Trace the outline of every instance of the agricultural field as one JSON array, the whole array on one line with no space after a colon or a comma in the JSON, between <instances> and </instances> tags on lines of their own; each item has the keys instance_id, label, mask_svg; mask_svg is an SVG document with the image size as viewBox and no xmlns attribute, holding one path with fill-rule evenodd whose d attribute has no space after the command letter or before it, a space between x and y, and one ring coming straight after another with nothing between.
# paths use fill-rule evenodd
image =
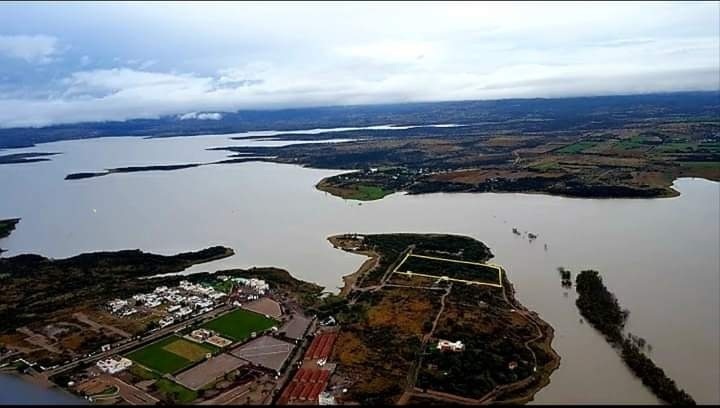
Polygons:
<instances>
[{"instance_id":1,"label":"agricultural field","mask_svg":"<svg viewBox=\"0 0 720 408\"><path fill-rule=\"evenodd\" d=\"M453 260L449 259L429 258L416 255L409 255L398 268L396 272L409 272L426 275L439 276L437 277L446 276L452 279L458 279L500 285L501 283L500 270L496 267L483 265L478 263L473 263Z\"/></svg>"},{"instance_id":2,"label":"agricultural field","mask_svg":"<svg viewBox=\"0 0 720 408\"><path fill-rule=\"evenodd\" d=\"M212 346L196 343L173 335L127 354L128 358L147 368L154 370L163 374L175 373L192 364L205 358L205 354L214 352L218 350Z\"/></svg>"},{"instance_id":3,"label":"agricultural field","mask_svg":"<svg viewBox=\"0 0 720 408\"><path fill-rule=\"evenodd\" d=\"M580 153L597 145L597 142L584 141L580 141L582 142L577 142L557 150L556 153L563 154L575 154Z\"/></svg>"},{"instance_id":4,"label":"agricultural field","mask_svg":"<svg viewBox=\"0 0 720 408\"><path fill-rule=\"evenodd\" d=\"M244 340L250 337L252 332L261 332L279 324L277 321L267 318L260 314L240 309L236 309L204 324L202 327L219 333L221 336L229 338L235 341L239 341Z\"/></svg>"}]
</instances>

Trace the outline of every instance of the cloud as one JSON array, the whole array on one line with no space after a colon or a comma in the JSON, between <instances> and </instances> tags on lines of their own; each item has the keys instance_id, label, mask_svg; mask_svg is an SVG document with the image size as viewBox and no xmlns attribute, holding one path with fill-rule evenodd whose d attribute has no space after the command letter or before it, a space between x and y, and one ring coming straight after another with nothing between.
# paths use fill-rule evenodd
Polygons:
<instances>
[{"instance_id":1,"label":"cloud","mask_svg":"<svg viewBox=\"0 0 720 408\"><path fill-rule=\"evenodd\" d=\"M224 116L220 113L214 112L203 113L193 112L178 115L178 119L183 120L219 120Z\"/></svg>"},{"instance_id":2,"label":"cloud","mask_svg":"<svg viewBox=\"0 0 720 408\"><path fill-rule=\"evenodd\" d=\"M719 89L717 74L720 69L720 6L716 3L525 3L421 3L410 5L394 3L351 3L346 6L290 4L279 7L257 3L217 3L212 8L200 3L184 2L168 6L151 3L112 3L112 13L93 4L36 9L19 3L2 8L0 28L4 32L41 32L62 35L58 38L46 36L0 36L0 57L4 55L0 80L0 127L35 126L83 121L98 121L167 116L212 120L214 113L248 109L265 109L308 106L523 97L547 97ZM62 49L62 60L57 42L73 45ZM26 61L44 63L28 69Z\"/></svg>"},{"instance_id":3,"label":"cloud","mask_svg":"<svg viewBox=\"0 0 720 408\"><path fill-rule=\"evenodd\" d=\"M202 76L190 74L147 72L128 69L94 70L75 73L61 81L69 87L62 98L38 99L0 99L0 127L40 126L63 123L151 118L173 115L182 120L220 120L223 112L245 109L269 109L293 107L450 100L491 99L514 97L549 97L719 89L715 67L702 68L634 69L618 65L567 67L548 65L515 65L484 72L458 71L441 75L431 71L416 70L375 78L368 78L337 75L298 77L281 70L269 70L258 84L250 86L242 84L231 86L219 76Z\"/></svg>"},{"instance_id":4,"label":"cloud","mask_svg":"<svg viewBox=\"0 0 720 408\"><path fill-rule=\"evenodd\" d=\"M47 63L51 61L53 56L58 52L57 45L58 41L55 37L43 35L0 35L0 55L11 58L21 59L29 63Z\"/></svg>"}]
</instances>

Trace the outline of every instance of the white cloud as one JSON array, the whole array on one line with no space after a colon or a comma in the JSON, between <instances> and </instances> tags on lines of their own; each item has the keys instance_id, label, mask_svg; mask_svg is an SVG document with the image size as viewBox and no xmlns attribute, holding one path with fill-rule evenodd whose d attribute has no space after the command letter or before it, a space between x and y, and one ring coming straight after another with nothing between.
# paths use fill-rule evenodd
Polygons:
<instances>
[{"instance_id":1,"label":"white cloud","mask_svg":"<svg viewBox=\"0 0 720 408\"><path fill-rule=\"evenodd\" d=\"M57 53L57 38L51 36L41 35L0 35L0 54L7 57L21 59L31 63L46 63L51 61L53 56Z\"/></svg>"},{"instance_id":2,"label":"white cloud","mask_svg":"<svg viewBox=\"0 0 720 408\"><path fill-rule=\"evenodd\" d=\"M178 115L178 119L183 120L218 120L222 119L223 115L221 113L213 112L201 113L193 112Z\"/></svg>"},{"instance_id":3,"label":"white cloud","mask_svg":"<svg viewBox=\"0 0 720 408\"><path fill-rule=\"evenodd\" d=\"M428 42L406 41L383 41L372 43L355 45L338 49L337 52L341 55L351 57L365 58L385 62L406 62L427 57L432 55L438 52L437 46Z\"/></svg>"},{"instance_id":4,"label":"white cloud","mask_svg":"<svg viewBox=\"0 0 720 408\"><path fill-rule=\"evenodd\" d=\"M77 63L63 67L61 60L44 66L34 90L30 79L19 85L27 67L1 74L9 79L0 83L0 127L33 126L81 121L151 118L163 115L195 117L209 113L247 109L367 103L587 95L717 89L720 66L720 6L716 3L537 3L387 3L309 4L216 3L208 7L205 3L180 2L169 6L150 3L113 3L112 12L98 12L97 6L57 7L48 12L54 19L14 19L35 30L55 23L44 32L61 32L73 38L62 38L62 44L73 44L67 60L81 61L82 69L77 72ZM15 40L12 54L27 61L47 61L58 53L56 43L32 54ZM12 12L0 13L0 28L13 23ZM8 47L0 46L0 54L9 55Z\"/></svg>"}]
</instances>

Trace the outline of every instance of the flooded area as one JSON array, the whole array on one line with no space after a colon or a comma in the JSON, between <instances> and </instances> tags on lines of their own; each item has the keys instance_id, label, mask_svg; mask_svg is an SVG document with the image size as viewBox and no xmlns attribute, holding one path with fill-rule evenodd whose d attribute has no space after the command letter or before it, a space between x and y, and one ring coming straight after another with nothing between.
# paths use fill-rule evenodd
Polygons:
<instances>
[{"instance_id":1,"label":"flooded area","mask_svg":"<svg viewBox=\"0 0 720 408\"><path fill-rule=\"evenodd\" d=\"M343 276L356 270L365 259L332 248L325 238L336 233L429 232L466 234L486 243L495 255L493 261L504 265L521 302L555 327L554 347L562 357L561 366L551 377L551 384L537 394L535 403L657 403L657 399L636 379L602 337L582 320L574 304L575 291L562 289L556 267L563 266L577 273L584 269L599 269L608 287L630 313L627 330L646 339L652 346L651 358L699 402L720 403L720 343L720 184L702 179L678 179L675 184L680 197L659 199L577 199L534 194L434 194L414 196L397 193L375 202L346 201L313 188L320 179L340 172L260 162L215 165L178 170L114 174L100 178L65 181L66 174L127 166L194 163L226 159L228 152L205 149L223 146L288 144L284 141L229 139L252 134L147 139L124 137L50 143L2 153L39 152L62 152L47 162L0 165L0 183L4 187L0 218L22 217L13 234L1 242L7 256L30 252L58 258L90 251L138 248L167 255L217 245L231 246L237 255L213 263L193 266L187 273L236 267L279 266L301 279L317 282L336 292ZM534 240L513 234L512 228L540 235ZM254 136L267 136L273 132L260 132Z\"/></svg>"}]
</instances>

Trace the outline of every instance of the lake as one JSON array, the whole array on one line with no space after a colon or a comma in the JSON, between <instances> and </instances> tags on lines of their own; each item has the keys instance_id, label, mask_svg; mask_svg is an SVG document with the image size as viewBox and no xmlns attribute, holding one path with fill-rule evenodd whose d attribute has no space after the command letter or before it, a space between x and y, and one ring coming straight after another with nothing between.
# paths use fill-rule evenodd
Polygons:
<instances>
[{"instance_id":1,"label":"lake","mask_svg":"<svg viewBox=\"0 0 720 408\"><path fill-rule=\"evenodd\" d=\"M69 405L86 404L87 402L82 399L56 389L48 389L11 375L4 374L0 374L0 405L13 404L17 404L22 405L27 404L34 405L38 404Z\"/></svg>"},{"instance_id":2,"label":"lake","mask_svg":"<svg viewBox=\"0 0 720 408\"><path fill-rule=\"evenodd\" d=\"M341 284L341 277L356 270L365 258L333 249L325 237L336 233L434 232L470 235L486 243L495 255L493 261L504 265L522 303L548 321L557 330L553 346L562 357L561 366L551 377L551 384L537 394L535 403L657 403L655 397L636 379L602 337L582 320L574 304L575 290L564 292L556 268L562 265L575 273L590 268L599 270L609 288L630 313L627 330L646 339L652 346L651 358L699 402L720 402L720 343L720 184L701 179L678 179L675 184L680 197L657 199L577 199L534 194L434 194L414 196L396 193L379 201L361 203L334 197L313 188L320 179L340 172L258 162L198 167L174 171L114 174L99 178L64 181L65 174L117 167L224 160L228 152L204 150L213 146L285 144L280 141L229 140L231 136L273 135L273 131L246 134L144 139L127 137L58 142L5 152L63 152L50 161L26 164L0 165L0 181L5 196L0 202L0 218L23 217L13 234L0 242L8 257L20 253L37 253L58 258L90 251L138 248L166 255L220 244L234 248L236 256L189 269L186 273L235 267L276 266L288 269L296 277L322 284L334 292ZM512 233L513 227L540 235L533 243Z\"/></svg>"}]
</instances>

